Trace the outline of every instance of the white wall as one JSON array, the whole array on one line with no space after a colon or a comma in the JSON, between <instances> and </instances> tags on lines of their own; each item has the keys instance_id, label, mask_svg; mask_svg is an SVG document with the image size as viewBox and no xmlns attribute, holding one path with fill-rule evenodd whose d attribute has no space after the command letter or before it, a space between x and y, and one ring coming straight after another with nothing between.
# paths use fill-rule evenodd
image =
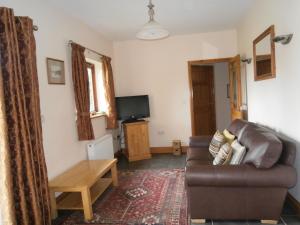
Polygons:
<instances>
[{"instance_id":1,"label":"white wall","mask_svg":"<svg viewBox=\"0 0 300 225\"><path fill-rule=\"evenodd\" d=\"M118 96L148 94L150 99L150 109L151 113L150 124L150 142L151 146L170 146L173 139L181 139L186 145L191 132L190 106L189 102L188 61L214 58L231 57L237 55L237 47L236 32L232 30L218 32L177 36L172 36L166 39L157 41L143 41L135 40L118 42L114 43L114 65L115 73L114 73L116 93Z\"/></svg>"},{"instance_id":2,"label":"white wall","mask_svg":"<svg viewBox=\"0 0 300 225\"><path fill-rule=\"evenodd\" d=\"M231 121L230 100L227 96L227 84L229 84L229 72L228 63L223 62L225 63L218 63L214 64L214 74L215 96L216 118L216 125L218 130L223 131L224 129L228 127Z\"/></svg>"},{"instance_id":3,"label":"white wall","mask_svg":"<svg viewBox=\"0 0 300 225\"><path fill-rule=\"evenodd\" d=\"M85 142L79 142L77 136L77 132L75 120L75 105L71 72L71 64L70 49L67 45L68 40L72 40L109 56L112 56L112 43L102 38L88 27L77 20L66 16L63 12L48 5L45 1L33 0L1 0L1 6L10 7L14 9L15 15L22 16L29 16L40 29L35 33L37 49L37 63L39 78L40 89L41 109L44 120L43 125L43 139L46 161L48 169L48 177L52 178L81 160L86 159ZM65 61L66 85L48 85L46 69L46 57L56 58ZM96 136L101 136L106 133L104 116L100 118L93 119L93 123Z\"/></svg>"},{"instance_id":4,"label":"white wall","mask_svg":"<svg viewBox=\"0 0 300 225\"><path fill-rule=\"evenodd\" d=\"M248 97L249 111L249 120L261 123L271 127L295 140L298 146L297 158L295 165L300 175L300 134L299 130L300 124L300 106L297 99L300 95L300 69L299 65L300 51L300 0L294 0L285 1L279 0L256 0L252 8L242 21L238 30L238 41L239 51L243 56L252 57L252 41L261 33L273 23L275 26L275 31L277 35L294 33L294 37L291 43L285 46L280 44L276 44L276 63L277 75L276 79L254 82L253 63L247 66ZM300 179L298 179L298 183L296 187L291 190L292 195L300 201Z\"/></svg>"}]
</instances>

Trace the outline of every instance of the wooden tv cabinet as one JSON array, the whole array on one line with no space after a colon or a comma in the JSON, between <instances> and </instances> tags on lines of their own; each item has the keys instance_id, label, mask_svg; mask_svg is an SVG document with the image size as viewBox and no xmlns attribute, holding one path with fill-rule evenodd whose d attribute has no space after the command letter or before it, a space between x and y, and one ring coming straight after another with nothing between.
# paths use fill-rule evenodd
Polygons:
<instances>
[{"instance_id":1,"label":"wooden tv cabinet","mask_svg":"<svg viewBox=\"0 0 300 225\"><path fill-rule=\"evenodd\" d=\"M129 123L124 123L123 126L124 126L125 146L124 155L128 158L129 162L134 161L140 160L147 159L151 158L150 148L149 144L148 121L139 121L135 122Z\"/></svg>"}]
</instances>

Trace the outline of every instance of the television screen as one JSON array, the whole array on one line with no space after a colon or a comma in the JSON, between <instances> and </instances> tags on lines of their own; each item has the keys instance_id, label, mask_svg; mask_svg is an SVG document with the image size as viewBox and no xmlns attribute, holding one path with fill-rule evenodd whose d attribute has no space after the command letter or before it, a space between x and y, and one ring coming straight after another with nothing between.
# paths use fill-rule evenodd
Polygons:
<instances>
[{"instance_id":1,"label":"television screen","mask_svg":"<svg viewBox=\"0 0 300 225\"><path fill-rule=\"evenodd\" d=\"M134 119L145 118L150 117L149 102L149 100L148 95L143 95L139 96L132 96L120 97L116 97L116 106L117 110L118 120L125 120Z\"/></svg>"}]
</instances>

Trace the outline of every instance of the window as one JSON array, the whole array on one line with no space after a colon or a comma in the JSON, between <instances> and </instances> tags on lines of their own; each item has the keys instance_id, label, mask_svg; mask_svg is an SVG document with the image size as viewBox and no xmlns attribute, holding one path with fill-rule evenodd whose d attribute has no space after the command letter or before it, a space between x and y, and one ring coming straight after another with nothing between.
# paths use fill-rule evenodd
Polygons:
<instances>
[{"instance_id":1,"label":"window","mask_svg":"<svg viewBox=\"0 0 300 225\"><path fill-rule=\"evenodd\" d=\"M106 103L103 83L102 62L91 59L86 58L87 64L86 64L88 76L89 87L90 107L90 112L92 117L105 114L107 108L107 104Z\"/></svg>"},{"instance_id":2,"label":"window","mask_svg":"<svg viewBox=\"0 0 300 225\"><path fill-rule=\"evenodd\" d=\"M95 68L94 64L88 63L87 64L88 79L89 83L89 89L90 107L90 111L92 114L98 112L98 105L97 96L96 79Z\"/></svg>"}]
</instances>

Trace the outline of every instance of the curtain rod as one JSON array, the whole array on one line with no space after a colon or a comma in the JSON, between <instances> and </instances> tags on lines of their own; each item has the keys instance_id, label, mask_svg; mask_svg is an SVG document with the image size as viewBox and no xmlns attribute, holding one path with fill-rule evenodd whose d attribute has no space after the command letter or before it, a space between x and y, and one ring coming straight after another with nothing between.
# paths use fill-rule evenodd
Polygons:
<instances>
[{"instance_id":1,"label":"curtain rod","mask_svg":"<svg viewBox=\"0 0 300 225\"><path fill-rule=\"evenodd\" d=\"M84 46L83 47L89 51L90 51L102 57L108 57L109 59L109 57L98 52ZM71 40L69 40L69 45L73 44L71 43L77 44L79 44Z\"/></svg>"}]
</instances>

